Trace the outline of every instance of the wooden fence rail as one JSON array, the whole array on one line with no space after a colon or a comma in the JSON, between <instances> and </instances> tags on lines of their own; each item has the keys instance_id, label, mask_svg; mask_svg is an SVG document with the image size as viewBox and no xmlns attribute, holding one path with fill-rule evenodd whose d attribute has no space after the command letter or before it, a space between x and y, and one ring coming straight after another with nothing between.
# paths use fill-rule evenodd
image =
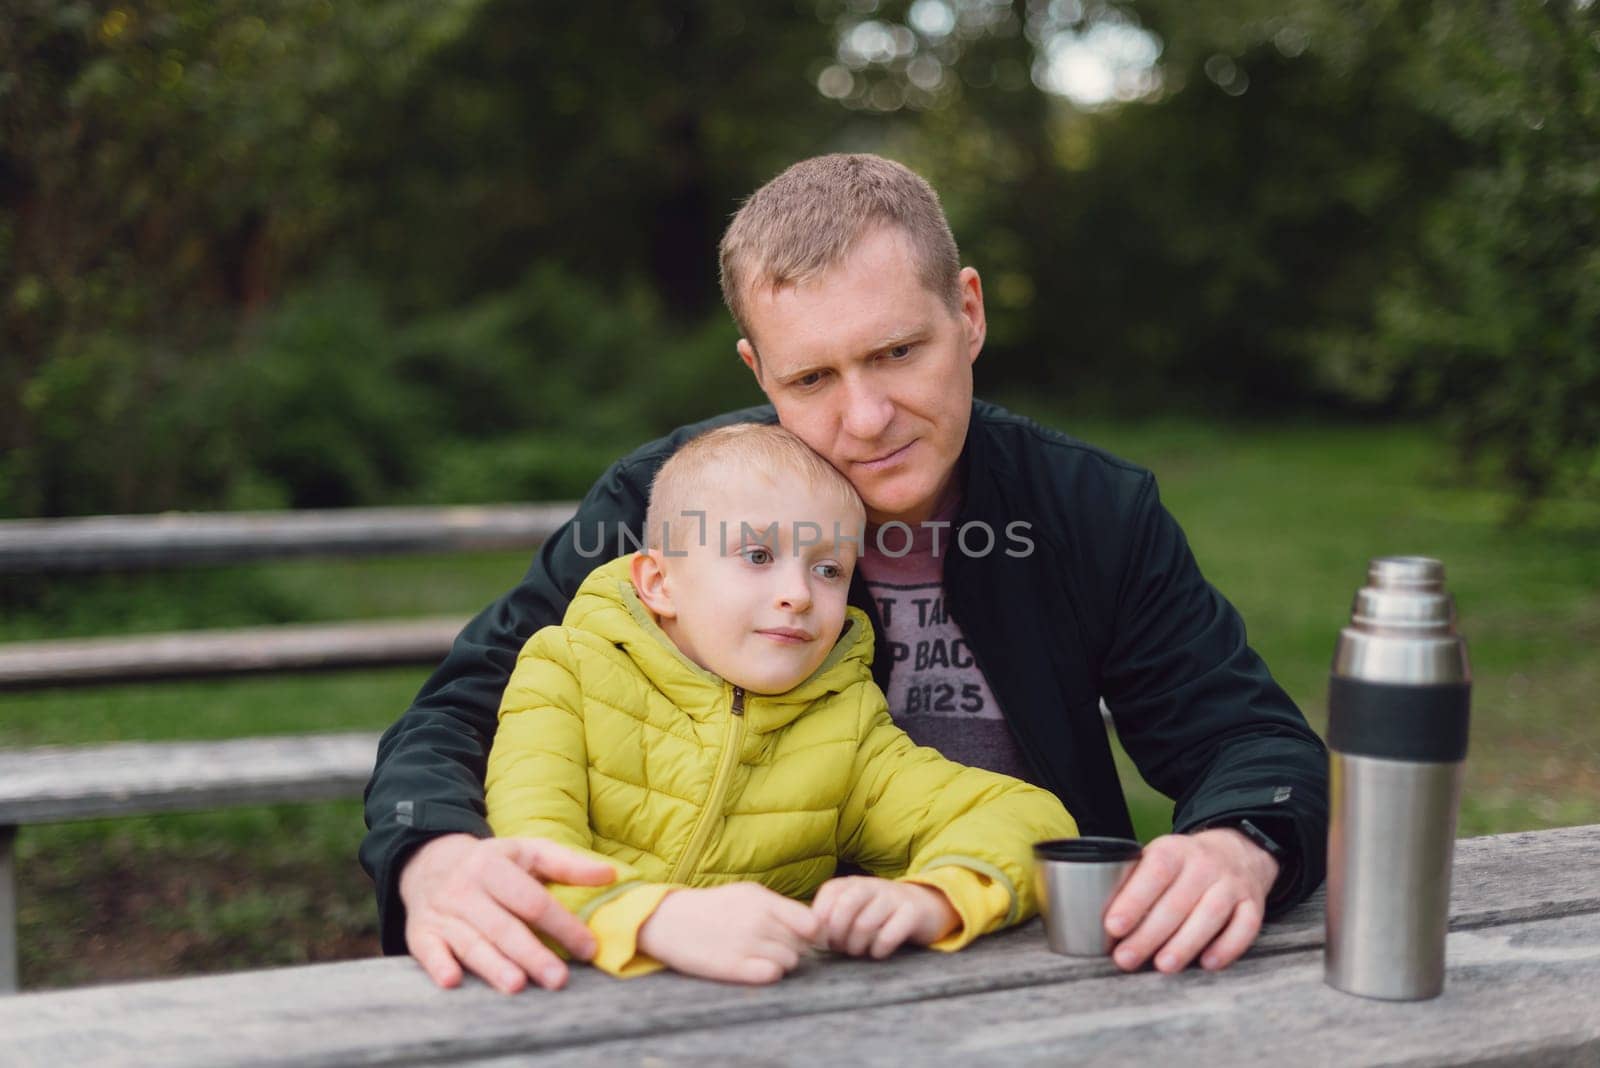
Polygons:
<instances>
[{"instance_id":1,"label":"wooden fence rail","mask_svg":"<svg viewBox=\"0 0 1600 1068\"><path fill-rule=\"evenodd\" d=\"M133 637L16 642L0 644L0 692L59 687L271 673L436 664L443 659L466 620L465 616L427 619L320 624L289 624L224 630L175 632Z\"/></svg>"},{"instance_id":2,"label":"wooden fence rail","mask_svg":"<svg viewBox=\"0 0 1600 1068\"><path fill-rule=\"evenodd\" d=\"M369 555L530 548L545 540L574 514L574 502L538 504L415 508L374 508L266 513L177 513L33 520L0 520L0 573L51 573L106 570L150 570L301 556Z\"/></svg>"}]
</instances>

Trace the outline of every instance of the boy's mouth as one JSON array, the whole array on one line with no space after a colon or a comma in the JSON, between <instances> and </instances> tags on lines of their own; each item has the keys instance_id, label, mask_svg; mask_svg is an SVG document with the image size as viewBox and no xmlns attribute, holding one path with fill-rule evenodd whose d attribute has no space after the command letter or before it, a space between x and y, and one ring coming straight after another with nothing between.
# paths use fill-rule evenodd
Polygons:
<instances>
[{"instance_id":1,"label":"boy's mouth","mask_svg":"<svg viewBox=\"0 0 1600 1068\"><path fill-rule=\"evenodd\" d=\"M763 635L778 641L786 643L802 643L812 641L812 636L808 633L799 629L789 628L771 628L758 631Z\"/></svg>"}]
</instances>

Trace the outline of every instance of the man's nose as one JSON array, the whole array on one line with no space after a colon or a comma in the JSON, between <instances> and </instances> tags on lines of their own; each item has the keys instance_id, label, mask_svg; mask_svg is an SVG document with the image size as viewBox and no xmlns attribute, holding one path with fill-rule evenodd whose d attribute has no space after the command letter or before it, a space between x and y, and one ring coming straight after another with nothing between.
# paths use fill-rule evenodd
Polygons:
<instances>
[{"instance_id":1,"label":"man's nose","mask_svg":"<svg viewBox=\"0 0 1600 1068\"><path fill-rule=\"evenodd\" d=\"M864 441L871 441L880 437L889 426L894 416L894 402L881 387L864 378L857 378L845 382L845 407L842 418L844 430L852 437Z\"/></svg>"}]
</instances>

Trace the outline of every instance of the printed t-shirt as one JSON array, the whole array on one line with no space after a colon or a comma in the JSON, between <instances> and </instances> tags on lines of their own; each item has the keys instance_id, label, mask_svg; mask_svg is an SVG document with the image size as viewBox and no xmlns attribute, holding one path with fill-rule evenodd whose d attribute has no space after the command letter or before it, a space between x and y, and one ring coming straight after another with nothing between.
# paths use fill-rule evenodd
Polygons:
<instances>
[{"instance_id":1,"label":"printed t-shirt","mask_svg":"<svg viewBox=\"0 0 1600 1068\"><path fill-rule=\"evenodd\" d=\"M887 523L883 529L868 527L858 566L876 605L892 661L887 699L892 719L918 744L930 746L955 761L1032 781L1032 774L1005 721L1000 708L957 623L946 611L943 587L943 560L956 534L951 522L958 510L959 499L942 508L928 522L915 527Z\"/></svg>"}]
</instances>

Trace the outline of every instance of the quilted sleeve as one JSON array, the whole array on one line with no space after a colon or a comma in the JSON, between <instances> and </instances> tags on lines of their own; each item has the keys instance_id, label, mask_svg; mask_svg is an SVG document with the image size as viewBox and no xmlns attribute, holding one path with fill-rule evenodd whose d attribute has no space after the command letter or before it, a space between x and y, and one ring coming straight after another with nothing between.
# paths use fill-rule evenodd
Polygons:
<instances>
[{"instance_id":1,"label":"quilted sleeve","mask_svg":"<svg viewBox=\"0 0 1600 1068\"><path fill-rule=\"evenodd\" d=\"M840 817L839 854L876 874L942 888L962 919L962 927L936 948L957 948L981 934L1031 917L1037 907L1032 880L1032 845L1035 841L1077 835L1077 825L1054 794L1005 775L954 763L929 747L919 747L891 721L882 692L872 683L859 686L861 706L854 780ZM973 892L952 893L958 886L938 869L965 868L977 877L960 881Z\"/></svg>"},{"instance_id":2,"label":"quilted sleeve","mask_svg":"<svg viewBox=\"0 0 1600 1068\"><path fill-rule=\"evenodd\" d=\"M600 943L595 964L617 975L641 974L654 963L633 952L637 933L668 887L646 886L632 866L595 850L589 822L588 764L580 687L576 677L573 650L562 628L551 627L538 631L524 647L513 670L499 710L499 726L489 756L485 785L488 822L497 837L540 837L597 858L617 870L616 882L602 886L548 885L553 897L591 927Z\"/></svg>"}]
</instances>

